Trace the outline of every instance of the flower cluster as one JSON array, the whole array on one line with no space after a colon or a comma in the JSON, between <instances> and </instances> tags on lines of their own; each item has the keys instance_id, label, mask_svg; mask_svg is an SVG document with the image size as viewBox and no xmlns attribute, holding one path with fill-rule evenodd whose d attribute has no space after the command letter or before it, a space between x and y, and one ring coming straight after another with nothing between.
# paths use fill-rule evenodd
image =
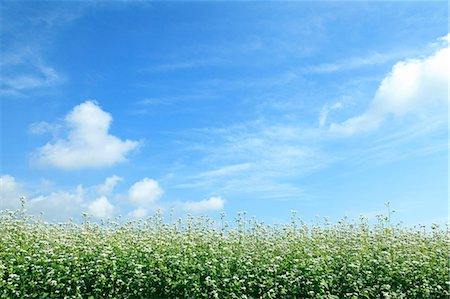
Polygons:
<instances>
[{"instance_id":1,"label":"flower cluster","mask_svg":"<svg viewBox=\"0 0 450 299\"><path fill-rule=\"evenodd\" d=\"M70 222L57 224L48 223L20 212L3 211L0 215L0 298L329 298L449 298L448 236L442 228L435 226L428 228L403 228L380 218L379 223L371 227L365 219L358 221L341 221L336 224L322 223L311 227L294 217L292 223L285 225L264 225L253 219L249 220L241 213L232 224L218 224L206 217L189 217L184 221L166 222L159 213L145 220L121 223L114 221L99 223L86 220L81 224Z\"/></svg>"}]
</instances>

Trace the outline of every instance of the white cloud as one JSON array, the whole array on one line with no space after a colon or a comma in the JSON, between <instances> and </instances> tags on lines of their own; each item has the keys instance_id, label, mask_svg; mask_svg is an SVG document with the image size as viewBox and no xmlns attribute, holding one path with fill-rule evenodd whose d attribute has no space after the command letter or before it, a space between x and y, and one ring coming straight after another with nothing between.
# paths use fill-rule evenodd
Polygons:
<instances>
[{"instance_id":1,"label":"white cloud","mask_svg":"<svg viewBox=\"0 0 450 299\"><path fill-rule=\"evenodd\" d=\"M245 193L249 196L261 198L297 199L303 197L305 190L292 181L331 162L331 158L325 156L314 146L314 142L319 142L317 134L310 129L304 128L299 125L283 124L278 124L263 120L259 120L221 128L209 128L194 132L205 134L205 137L192 145L188 144L185 148L193 148L204 152L204 159L200 161L198 173L194 175L187 174L182 176L183 181L175 185L176 188L183 188L208 191L212 190L227 197L232 196L241 196Z\"/></svg>"},{"instance_id":2,"label":"white cloud","mask_svg":"<svg viewBox=\"0 0 450 299\"><path fill-rule=\"evenodd\" d=\"M330 125L330 131L347 135L372 130L377 128L390 116L401 118L407 115L413 115L423 118L431 117L436 118L447 118L448 85L450 58L450 48L442 48L430 56L418 59L412 59L401 61L394 65L391 72L387 75L381 83L368 109L362 114L348 119L340 123L334 123Z\"/></svg>"},{"instance_id":3,"label":"white cloud","mask_svg":"<svg viewBox=\"0 0 450 299\"><path fill-rule=\"evenodd\" d=\"M85 189L82 185L78 185L75 189L57 190L50 192L43 192L37 195L30 195L27 199L25 207L30 214L36 215L43 212L45 218L50 220L65 221L70 217L77 218L81 216L83 212L87 212L98 218L104 218L112 215L117 210L106 196L98 196L98 186L86 187ZM20 208L20 204L19 197L31 194L12 176L3 174L0 178L0 210L5 209L10 209L15 210ZM105 182L121 179L116 176L113 176L106 179Z\"/></svg>"},{"instance_id":4,"label":"white cloud","mask_svg":"<svg viewBox=\"0 0 450 299\"><path fill-rule=\"evenodd\" d=\"M120 212L120 207L115 205L110 199L119 198L124 195L111 195L112 197L106 195L113 193L115 185L124 179L115 175L106 178L102 184L84 187L80 185L73 189L57 190L50 192L45 192L29 197L26 203L26 208L29 213L36 215L43 212L46 219L53 221L66 221L69 217L78 218L85 212L97 218L105 218L110 217ZM147 217L158 205L161 207L167 206L163 203L157 203L164 191L156 180L144 178L134 183L129 189L126 197L136 208L126 215L128 218L141 219ZM0 191L0 209L16 209L20 208L20 204L19 197L28 194L12 175L4 175L0 177L1 188ZM220 210L224 208L225 201L220 197L211 197L211 198L199 201L193 201L179 202L175 205L179 210L196 213ZM226 174L221 172L216 175Z\"/></svg>"},{"instance_id":5,"label":"white cloud","mask_svg":"<svg viewBox=\"0 0 450 299\"><path fill-rule=\"evenodd\" d=\"M37 150L37 159L38 163L52 166L63 169L72 169L95 168L114 165L127 159L124 157L132 150L136 148L139 143L135 141L127 140L123 141L116 137L109 134L109 130L112 119L111 115L103 110L94 101L87 101L75 107L65 118L65 124L70 130L66 139L59 139L52 143L50 142Z\"/></svg>"},{"instance_id":6,"label":"white cloud","mask_svg":"<svg viewBox=\"0 0 450 299\"><path fill-rule=\"evenodd\" d=\"M367 56L363 57L357 57L337 62L331 63L326 63L305 67L299 70L301 73L310 74L315 74L330 73L342 71L347 71L363 67L379 64L383 64L393 59L398 58L399 54L398 53L392 54L388 54L372 53Z\"/></svg>"},{"instance_id":7,"label":"white cloud","mask_svg":"<svg viewBox=\"0 0 450 299\"><path fill-rule=\"evenodd\" d=\"M99 194L106 195L111 193L114 189L117 184L118 183L124 180L120 177L119 176L113 175L113 176L106 178L103 184L97 186L97 190Z\"/></svg>"},{"instance_id":8,"label":"white cloud","mask_svg":"<svg viewBox=\"0 0 450 299\"><path fill-rule=\"evenodd\" d=\"M196 178L213 177L231 176L240 173L247 170L251 168L251 163L239 163L241 164L228 165L214 170L201 173L199 175L195 176Z\"/></svg>"},{"instance_id":9,"label":"white cloud","mask_svg":"<svg viewBox=\"0 0 450 299\"><path fill-rule=\"evenodd\" d=\"M6 50L0 63L3 70L3 77L0 86L2 92L6 92L9 91L9 94L23 95L23 92L38 88L51 87L63 81L63 79L54 68L48 65L44 60L38 49L32 49L28 46L24 47L22 46L12 51Z\"/></svg>"},{"instance_id":10,"label":"white cloud","mask_svg":"<svg viewBox=\"0 0 450 299\"><path fill-rule=\"evenodd\" d=\"M327 104L322 107L319 117L319 127L321 127L321 128L326 124L328 117L329 112L333 110L337 110L342 108L343 106L343 104L341 102L337 102L332 105Z\"/></svg>"},{"instance_id":11,"label":"white cloud","mask_svg":"<svg viewBox=\"0 0 450 299\"><path fill-rule=\"evenodd\" d=\"M183 61L179 62L166 63L153 66L148 69L151 71L161 72L170 71L179 71L179 70L195 68L214 65L226 64L228 61L215 57L217 58L202 59L190 60L188 61L184 59Z\"/></svg>"},{"instance_id":12,"label":"white cloud","mask_svg":"<svg viewBox=\"0 0 450 299\"><path fill-rule=\"evenodd\" d=\"M3 80L3 84L5 85L6 89L19 90L17 91L29 89L52 86L60 82L61 78L53 68L49 66L41 64L35 64L30 74L22 74L8 77Z\"/></svg>"},{"instance_id":13,"label":"white cloud","mask_svg":"<svg viewBox=\"0 0 450 299\"><path fill-rule=\"evenodd\" d=\"M15 178L9 175L2 175L0 178L0 210L7 209L16 209L20 207L19 197L25 195L22 185L15 180Z\"/></svg>"},{"instance_id":14,"label":"white cloud","mask_svg":"<svg viewBox=\"0 0 450 299\"><path fill-rule=\"evenodd\" d=\"M27 203L27 208L32 214L38 214L43 211L47 218L53 220L58 220L63 221L70 217L79 217L86 207L86 199L85 201L86 194L85 189L80 185L73 190L67 191L58 190L47 195L41 195L30 199Z\"/></svg>"},{"instance_id":15,"label":"white cloud","mask_svg":"<svg viewBox=\"0 0 450 299\"><path fill-rule=\"evenodd\" d=\"M56 136L56 132L61 129L61 126L56 124L51 124L47 122L43 121L43 122L34 123L30 125L29 130L30 133L34 134L38 134L51 133Z\"/></svg>"},{"instance_id":16,"label":"white cloud","mask_svg":"<svg viewBox=\"0 0 450 299\"><path fill-rule=\"evenodd\" d=\"M87 212L97 218L105 218L113 215L116 209L106 196L95 197L96 189L95 187L88 187L84 188L82 185L78 185L75 189L69 190L60 190L30 198L26 205L28 211L33 214L38 214L43 212L46 218L50 220L65 221L70 217L77 218L81 216L83 212Z\"/></svg>"},{"instance_id":17,"label":"white cloud","mask_svg":"<svg viewBox=\"0 0 450 299\"><path fill-rule=\"evenodd\" d=\"M215 211L223 209L225 201L220 197L209 197L211 198L199 201L189 201L184 203L183 206L184 210L189 212L198 213L210 211Z\"/></svg>"},{"instance_id":18,"label":"white cloud","mask_svg":"<svg viewBox=\"0 0 450 299\"><path fill-rule=\"evenodd\" d=\"M15 5L7 7L3 6L2 21L0 32L4 41L2 45L2 54L0 62L0 66L2 70L2 79L0 83L0 94L12 96L31 96L36 89L52 88L60 83L64 81L64 77L54 65L54 63L49 57L48 53L52 52L53 42L57 32L83 15L85 5L71 5L70 7L54 6L45 9L33 10L25 4L16 3ZM21 17L17 18L19 12Z\"/></svg>"},{"instance_id":19,"label":"white cloud","mask_svg":"<svg viewBox=\"0 0 450 299\"><path fill-rule=\"evenodd\" d=\"M57 189L53 191L43 191L31 196L14 177L9 175L2 175L0 178L0 210L7 209L15 210L20 208L20 202L19 197L29 195L25 207L30 214L38 215L43 212L45 218L51 221L65 221L69 218L79 218L85 212L97 218L105 218L110 217L120 212L120 206L116 206L111 199L124 197L113 193L115 185L124 179L115 175L106 178L102 184L84 187L82 184L70 189ZM128 217L139 219L150 215L150 207L154 207L155 202L161 197L164 192L157 181L148 178L144 178L135 183L130 187L126 196L130 203L135 205L136 209L127 214Z\"/></svg>"},{"instance_id":20,"label":"white cloud","mask_svg":"<svg viewBox=\"0 0 450 299\"><path fill-rule=\"evenodd\" d=\"M376 94L372 105L372 109L381 113L392 113L398 116L402 116L410 112L420 113L429 106L444 104L447 102L447 95L448 79L450 60L450 49L446 48L440 50L434 55L421 60L419 59L399 62L394 67L392 71L382 82Z\"/></svg>"},{"instance_id":21,"label":"white cloud","mask_svg":"<svg viewBox=\"0 0 450 299\"><path fill-rule=\"evenodd\" d=\"M104 218L112 216L114 209L113 205L108 201L107 197L103 196L101 196L94 201L89 204L88 209L88 213L92 214L95 217L100 218Z\"/></svg>"},{"instance_id":22,"label":"white cloud","mask_svg":"<svg viewBox=\"0 0 450 299\"><path fill-rule=\"evenodd\" d=\"M330 126L330 132L346 135L350 135L354 134L358 132L364 132L373 130L379 127L382 122L384 121L385 115L379 115L363 114L358 116L352 117L346 120L341 123L332 123Z\"/></svg>"},{"instance_id":23,"label":"white cloud","mask_svg":"<svg viewBox=\"0 0 450 299\"><path fill-rule=\"evenodd\" d=\"M144 178L131 186L128 193L128 197L131 202L139 206L139 207L146 206L155 202L161 197L164 192L157 181L148 178Z\"/></svg>"},{"instance_id":24,"label":"white cloud","mask_svg":"<svg viewBox=\"0 0 450 299\"><path fill-rule=\"evenodd\" d=\"M138 208L134 210L129 213L128 212L128 217L138 219L144 218L149 215L149 211L148 210L141 207Z\"/></svg>"}]
</instances>

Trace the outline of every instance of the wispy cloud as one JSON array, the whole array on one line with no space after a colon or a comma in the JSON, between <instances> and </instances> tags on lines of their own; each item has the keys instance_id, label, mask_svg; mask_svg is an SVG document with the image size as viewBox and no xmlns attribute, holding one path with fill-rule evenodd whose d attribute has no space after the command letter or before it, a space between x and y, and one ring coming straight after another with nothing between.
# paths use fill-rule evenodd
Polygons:
<instances>
[{"instance_id":1,"label":"wispy cloud","mask_svg":"<svg viewBox=\"0 0 450 299\"><path fill-rule=\"evenodd\" d=\"M83 14L83 5L74 5L69 8L64 5L58 5L48 6L42 2L31 5L24 5L24 3L16 3L10 2L1 6L3 7L1 32L3 45L1 50L2 60L1 58L2 78L0 88L0 92L5 95L24 96L37 89L52 88L64 82L65 78L60 69L52 63L51 59L45 54L51 48L54 36L54 32L77 19ZM40 5L40 8L36 8L35 5ZM19 10L21 15L17 16Z\"/></svg>"},{"instance_id":2,"label":"wispy cloud","mask_svg":"<svg viewBox=\"0 0 450 299\"><path fill-rule=\"evenodd\" d=\"M277 198L281 199L300 198L304 195L304 188L300 187L293 181L304 175L329 163L329 157L324 157L319 148L315 147L306 136L310 136L308 132L297 126L277 125L269 125L265 122L251 122L232 127L203 130L195 134L203 134L202 140L213 140L212 144L193 144L192 150L201 151L205 156L204 160L190 167L200 167L205 170L193 173L189 176L183 176L183 181L178 184L177 188L197 188L209 190L228 195L250 195L262 198ZM210 165L209 170L201 165Z\"/></svg>"},{"instance_id":3,"label":"wispy cloud","mask_svg":"<svg viewBox=\"0 0 450 299\"><path fill-rule=\"evenodd\" d=\"M45 122L47 121L41 121L43 122L32 123L29 128L29 133L34 134L43 134L50 133L54 136L56 136L61 129L63 129L61 125L60 124L56 124Z\"/></svg>"},{"instance_id":4,"label":"wispy cloud","mask_svg":"<svg viewBox=\"0 0 450 299\"><path fill-rule=\"evenodd\" d=\"M19 91L26 89L31 89L35 88L52 86L61 81L61 78L53 68L49 66L41 64L34 64L30 70L30 73L26 74L22 74L12 75L10 77L4 78L3 83L5 85L6 89L10 89L14 90Z\"/></svg>"},{"instance_id":5,"label":"wispy cloud","mask_svg":"<svg viewBox=\"0 0 450 299\"><path fill-rule=\"evenodd\" d=\"M155 72L163 72L178 71L186 69L190 69L204 67L226 65L230 63L226 60L218 58L210 57L211 58L193 59L189 59L181 61L176 61L167 63L159 64L147 68L148 71Z\"/></svg>"},{"instance_id":6,"label":"wispy cloud","mask_svg":"<svg viewBox=\"0 0 450 299\"><path fill-rule=\"evenodd\" d=\"M192 141L184 143L186 150L201 152L202 160L186 162L193 171L175 177L176 188L208 190L230 196L238 195L243 196L249 195L259 198L295 199L307 198L307 188L301 183L303 178L309 174L325 168L339 161L358 163L368 159L384 161L441 151L446 147L438 135L435 139L433 135L446 125L447 85L449 58L448 49L440 47L434 53L414 59L408 59L395 62L391 72L386 75L365 111L353 117L350 102L359 100L363 103L365 99L345 98L324 105L313 122L302 121L301 109L294 110L299 114L288 113L290 109L285 109L287 114L271 118L264 115L255 120L238 123L229 126L205 128L183 132ZM356 59L346 67L356 68L373 63L384 63L394 58L375 55L369 59ZM406 154L401 152L405 146L414 144L418 146ZM381 125L389 121L392 131L383 129ZM360 136L363 131L371 135L367 140ZM428 146L416 140L432 140ZM358 146L351 145L357 139ZM392 157L393 150L398 158ZM344 117L344 121L336 122Z\"/></svg>"},{"instance_id":7,"label":"wispy cloud","mask_svg":"<svg viewBox=\"0 0 450 299\"><path fill-rule=\"evenodd\" d=\"M201 173L195 176L195 177L200 179L203 178L222 177L236 174L237 173L241 173L251 168L251 163L240 163L242 164L228 165L214 170Z\"/></svg>"},{"instance_id":8,"label":"wispy cloud","mask_svg":"<svg viewBox=\"0 0 450 299\"><path fill-rule=\"evenodd\" d=\"M376 53L371 53L366 56L358 57L354 57L346 59L339 61L308 66L302 67L296 70L302 74L322 74L338 72L354 70L360 68L381 64L383 64L397 60L405 56L410 53Z\"/></svg>"},{"instance_id":9,"label":"wispy cloud","mask_svg":"<svg viewBox=\"0 0 450 299\"><path fill-rule=\"evenodd\" d=\"M34 53L30 48L18 50L20 51L11 55L5 54L1 64L3 76L1 87L2 93L14 93L18 95L28 90L47 87L51 87L61 83L63 79L60 74L56 71L54 67L48 65L38 53Z\"/></svg>"},{"instance_id":10,"label":"wispy cloud","mask_svg":"<svg viewBox=\"0 0 450 299\"><path fill-rule=\"evenodd\" d=\"M375 134L371 135L370 141L365 143L364 147L357 147L352 149L345 153L339 155L344 156L347 162L359 165L364 165L370 162L376 161L384 163L389 163L395 161L406 160L444 152L448 150L448 144L446 138L446 133L445 129L448 123L444 120L429 120L425 123L421 122L414 122L404 126L392 126L387 133L384 129L382 134Z\"/></svg>"},{"instance_id":11,"label":"wispy cloud","mask_svg":"<svg viewBox=\"0 0 450 299\"><path fill-rule=\"evenodd\" d=\"M343 103L341 102L336 102L332 104L331 105L327 104L324 105L321 110L319 116L319 127L322 128L324 127L327 121L328 117L328 115L331 111L336 110L343 108Z\"/></svg>"}]
</instances>

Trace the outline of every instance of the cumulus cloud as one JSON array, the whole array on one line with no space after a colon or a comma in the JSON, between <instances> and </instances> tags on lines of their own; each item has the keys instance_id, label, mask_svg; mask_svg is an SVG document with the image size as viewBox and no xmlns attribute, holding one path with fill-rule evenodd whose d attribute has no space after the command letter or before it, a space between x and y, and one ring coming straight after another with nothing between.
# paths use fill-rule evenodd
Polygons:
<instances>
[{"instance_id":1,"label":"cumulus cloud","mask_svg":"<svg viewBox=\"0 0 450 299\"><path fill-rule=\"evenodd\" d=\"M157 181L148 178L144 178L131 186L128 193L128 197L131 202L140 207L149 205L155 202L161 197L164 192Z\"/></svg>"},{"instance_id":2,"label":"cumulus cloud","mask_svg":"<svg viewBox=\"0 0 450 299\"><path fill-rule=\"evenodd\" d=\"M81 184L74 188L63 190L48 191L33 195L32 193L27 191L13 176L3 174L0 178L0 210L6 209L10 209L14 210L20 208L19 196L27 196L25 207L30 214L36 215L43 212L46 219L54 221L66 221L69 217L77 218L81 216L83 212L87 212L98 218L103 218L111 216L118 210L102 192L107 191L112 191L113 184L122 179L116 176L112 176L106 179L103 185L84 187ZM99 186L108 186L110 189L99 190Z\"/></svg>"},{"instance_id":3,"label":"cumulus cloud","mask_svg":"<svg viewBox=\"0 0 450 299\"><path fill-rule=\"evenodd\" d=\"M26 195L21 184L17 182L15 178L9 175L2 175L0 178L0 210L7 209L16 209L20 207L19 197Z\"/></svg>"},{"instance_id":4,"label":"cumulus cloud","mask_svg":"<svg viewBox=\"0 0 450 299\"><path fill-rule=\"evenodd\" d=\"M92 214L95 217L100 218L104 218L112 216L114 209L113 205L109 202L106 196L101 196L94 201L89 204L88 209L88 213Z\"/></svg>"},{"instance_id":5,"label":"cumulus cloud","mask_svg":"<svg viewBox=\"0 0 450 299\"><path fill-rule=\"evenodd\" d=\"M119 213L121 209L120 205L116 205L111 199L123 198L125 195L117 195L105 196L112 193L115 185L124 179L118 176L114 175L105 179L104 183L97 185L84 187L80 184L74 188L41 193L37 195L32 195L28 198L25 206L28 212L35 215L43 213L45 218L51 221L65 221L70 218L79 218L82 214L86 212L94 217L99 219L111 217ZM125 215L129 218L141 219L146 217L153 213L157 205L163 208L169 205L158 202L164 191L156 180L144 178L134 183L129 189L125 197L135 208ZM28 194L22 186L13 176L7 175L1 175L0 180L1 185L0 192L0 210L7 209L16 209L20 208L20 204L19 197ZM177 210L187 212L198 213L221 210L224 208L225 201L219 196L215 196L204 200L196 201L176 202L175 206Z\"/></svg>"},{"instance_id":6,"label":"cumulus cloud","mask_svg":"<svg viewBox=\"0 0 450 299\"><path fill-rule=\"evenodd\" d=\"M74 107L72 111L65 117L65 125L69 130L67 138L59 139L54 142L50 142L38 149L36 156L37 160L40 164L52 166L63 169L72 169L95 168L110 166L126 160L126 155L138 146L138 141L122 140L110 134L109 130L112 120L112 116L108 113L104 111L94 101L87 101Z\"/></svg>"},{"instance_id":7,"label":"cumulus cloud","mask_svg":"<svg viewBox=\"0 0 450 299\"><path fill-rule=\"evenodd\" d=\"M445 106L446 107L448 100L448 85L450 58L450 49L446 47L440 49L430 56L417 59L410 59L396 63L389 74L384 78L367 110L360 115L348 119L340 123L334 123L330 125L330 131L342 134L350 135L355 133L372 130L377 128L390 116L400 118L410 115L414 115L418 117L426 117L430 116L434 117L447 118Z\"/></svg>"},{"instance_id":8,"label":"cumulus cloud","mask_svg":"<svg viewBox=\"0 0 450 299\"><path fill-rule=\"evenodd\" d=\"M120 177L116 175L114 175L105 179L104 183L100 185L97 186L97 192L102 195L106 195L111 193L114 189L117 184L118 183L124 180Z\"/></svg>"},{"instance_id":9,"label":"cumulus cloud","mask_svg":"<svg viewBox=\"0 0 450 299\"><path fill-rule=\"evenodd\" d=\"M215 211L223 209L225 201L219 196L215 197L211 197L208 199L203 200L199 201L189 201L184 203L183 206L184 210L188 212L198 213L210 211Z\"/></svg>"},{"instance_id":10,"label":"cumulus cloud","mask_svg":"<svg viewBox=\"0 0 450 299\"><path fill-rule=\"evenodd\" d=\"M51 220L56 220L63 221L70 217L79 217L84 210L87 202L86 198L86 191L82 185L78 185L74 190L65 191L63 190L59 190L48 194L30 198L27 204L27 208L31 213L36 214L43 212L46 217Z\"/></svg>"},{"instance_id":11,"label":"cumulus cloud","mask_svg":"<svg viewBox=\"0 0 450 299\"><path fill-rule=\"evenodd\" d=\"M140 207L134 210L129 213L128 212L128 217L138 219L144 218L149 215L149 211L147 209Z\"/></svg>"}]
</instances>

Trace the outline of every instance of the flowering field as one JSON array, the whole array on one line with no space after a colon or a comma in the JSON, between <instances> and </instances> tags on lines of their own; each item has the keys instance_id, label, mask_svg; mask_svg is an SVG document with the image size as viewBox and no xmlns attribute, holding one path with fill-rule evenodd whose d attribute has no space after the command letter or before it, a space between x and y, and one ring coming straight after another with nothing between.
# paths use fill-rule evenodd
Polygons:
<instances>
[{"instance_id":1,"label":"flowering field","mask_svg":"<svg viewBox=\"0 0 450 299\"><path fill-rule=\"evenodd\" d=\"M190 217L185 221L164 221L159 213L143 221L121 223L112 221L97 223L85 219L83 224L68 223L56 224L47 223L19 211L13 212L2 211L0 219L0 298L449 298L448 237L444 228L406 228L390 224L387 218L380 218L377 225L371 227L364 218L356 222L342 221L336 224L307 225L293 216L292 223L282 226L266 226L241 214L230 224L224 222L214 223L211 219Z\"/></svg>"}]
</instances>

